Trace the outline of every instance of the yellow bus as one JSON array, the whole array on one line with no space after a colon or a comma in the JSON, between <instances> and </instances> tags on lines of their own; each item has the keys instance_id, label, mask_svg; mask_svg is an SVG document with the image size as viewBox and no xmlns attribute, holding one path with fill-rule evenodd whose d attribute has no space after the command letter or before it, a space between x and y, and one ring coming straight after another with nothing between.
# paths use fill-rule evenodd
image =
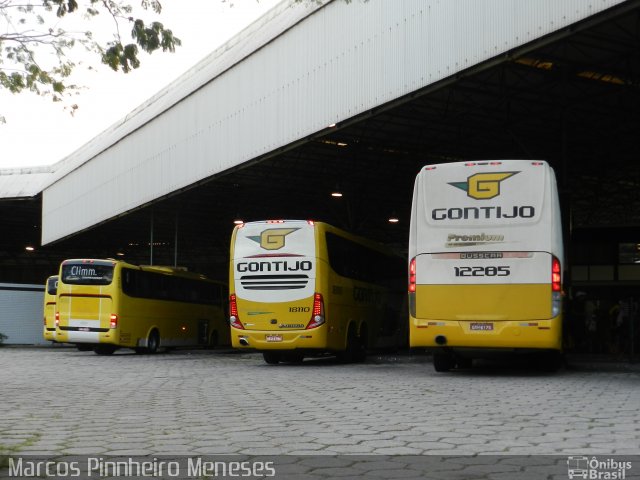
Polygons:
<instances>
[{"instance_id":1,"label":"yellow bus","mask_svg":"<svg viewBox=\"0 0 640 480\"><path fill-rule=\"evenodd\" d=\"M80 350L89 346L98 354L109 355L122 346L133 349L138 353L156 353L160 348L229 345L229 328L225 311L227 294L227 286L201 275L170 267L152 266L136 266L123 261L94 259L70 259L61 263L59 275L56 320L56 341L76 344Z\"/></svg>"},{"instance_id":2,"label":"yellow bus","mask_svg":"<svg viewBox=\"0 0 640 480\"><path fill-rule=\"evenodd\" d=\"M305 355L336 354L344 361L364 361L367 347L402 342L403 323L401 309L404 296L405 262L386 248L321 222L294 220L253 221L235 227L232 235L230 258L230 301L229 310L233 348L261 351L267 364L276 364L281 361L301 362Z\"/></svg>"},{"instance_id":3,"label":"yellow bus","mask_svg":"<svg viewBox=\"0 0 640 480\"><path fill-rule=\"evenodd\" d=\"M58 280L58 276L54 275L47 278L45 285L43 313L44 317L43 336L45 340L55 342L56 340L55 314L56 310L56 299Z\"/></svg>"},{"instance_id":4,"label":"yellow bus","mask_svg":"<svg viewBox=\"0 0 640 480\"><path fill-rule=\"evenodd\" d=\"M504 160L437 164L424 167L416 178L412 205L409 247L409 277L410 347L432 347L435 371L446 371L456 367L469 367L474 359L498 352L522 352L539 353L545 368L556 369L562 349L562 292L563 248L559 201L554 171L545 161Z\"/></svg>"}]
</instances>

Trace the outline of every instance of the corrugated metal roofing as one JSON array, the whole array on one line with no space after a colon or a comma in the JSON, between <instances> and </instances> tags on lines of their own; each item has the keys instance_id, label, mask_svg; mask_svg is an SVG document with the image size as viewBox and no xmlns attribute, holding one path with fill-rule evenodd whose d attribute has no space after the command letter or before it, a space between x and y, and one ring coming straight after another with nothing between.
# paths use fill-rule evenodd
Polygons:
<instances>
[{"instance_id":1,"label":"corrugated metal roofing","mask_svg":"<svg viewBox=\"0 0 640 480\"><path fill-rule=\"evenodd\" d=\"M124 138L222 74L313 12L329 1L316 2L303 8L292 8L291 0L284 0L218 48L178 78L119 121L97 136L91 141L56 164L55 173L50 179L50 183L54 183Z\"/></svg>"},{"instance_id":2,"label":"corrugated metal roofing","mask_svg":"<svg viewBox=\"0 0 640 480\"><path fill-rule=\"evenodd\" d=\"M265 45L274 38L328 1L318 2L307 6L303 9L291 9L289 0L285 0L219 47L180 77L89 142L54 165L43 167L0 169L0 199L31 197L40 193L44 188L62 178L116 143L198 89Z\"/></svg>"},{"instance_id":3,"label":"corrugated metal roofing","mask_svg":"<svg viewBox=\"0 0 640 480\"><path fill-rule=\"evenodd\" d=\"M46 185L50 183L52 177L53 167L48 166L44 167L19 168L5 169L0 169L0 199L6 199L29 198L38 195Z\"/></svg>"}]
</instances>

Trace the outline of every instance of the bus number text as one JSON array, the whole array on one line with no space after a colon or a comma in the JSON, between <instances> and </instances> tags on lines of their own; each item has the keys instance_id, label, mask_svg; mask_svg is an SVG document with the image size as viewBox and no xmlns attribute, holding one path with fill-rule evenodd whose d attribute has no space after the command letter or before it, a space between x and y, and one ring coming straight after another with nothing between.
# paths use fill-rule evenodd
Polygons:
<instances>
[{"instance_id":1,"label":"bus number text","mask_svg":"<svg viewBox=\"0 0 640 480\"><path fill-rule=\"evenodd\" d=\"M477 266L473 267L467 266L461 267L454 267L456 277L481 277L485 276L489 277L500 276L510 276L510 268L507 266Z\"/></svg>"},{"instance_id":2,"label":"bus number text","mask_svg":"<svg viewBox=\"0 0 640 480\"><path fill-rule=\"evenodd\" d=\"M289 312L291 313L310 312L310 307L289 307Z\"/></svg>"}]
</instances>

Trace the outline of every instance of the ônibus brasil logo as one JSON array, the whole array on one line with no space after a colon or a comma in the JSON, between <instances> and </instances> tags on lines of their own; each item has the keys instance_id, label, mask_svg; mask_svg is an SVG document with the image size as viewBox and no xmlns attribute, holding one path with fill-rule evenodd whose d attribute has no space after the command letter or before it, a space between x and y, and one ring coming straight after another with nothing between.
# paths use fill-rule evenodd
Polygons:
<instances>
[{"instance_id":1,"label":"\u00f4nibus brasil logo","mask_svg":"<svg viewBox=\"0 0 640 480\"><path fill-rule=\"evenodd\" d=\"M260 244L263 249L270 250L278 250L285 246L285 237L290 234L299 229L300 228L273 228L262 231L259 236L248 236L246 237Z\"/></svg>"},{"instance_id":2,"label":"\u00f4nibus brasil logo","mask_svg":"<svg viewBox=\"0 0 640 480\"><path fill-rule=\"evenodd\" d=\"M466 182L451 182L448 184L467 192L468 197L481 200L494 198L500 195L500 183L510 177L520 172L497 172L495 173L478 173L468 177Z\"/></svg>"},{"instance_id":3,"label":"\u00f4nibus brasil logo","mask_svg":"<svg viewBox=\"0 0 640 480\"><path fill-rule=\"evenodd\" d=\"M570 480L576 479L591 480L625 480L627 477L627 471L632 469L632 462L622 460L615 458L607 458L603 459L595 456L591 458L587 456L570 456L567 458L568 476Z\"/></svg>"}]
</instances>

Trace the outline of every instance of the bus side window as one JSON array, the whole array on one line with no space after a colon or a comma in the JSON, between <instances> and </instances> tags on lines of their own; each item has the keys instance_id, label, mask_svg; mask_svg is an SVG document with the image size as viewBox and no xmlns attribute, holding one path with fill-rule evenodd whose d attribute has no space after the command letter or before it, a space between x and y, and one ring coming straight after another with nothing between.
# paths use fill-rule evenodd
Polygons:
<instances>
[{"instance_id":1,"label":"bus side window","mask_svg":"<svg viewBox=\"0 0 640 480\"><path fill-rule=\"evenodd\" d=\"M405 269L403 259L390 256L380 252L355 243L327 231L326 240L330 266L338 274L345 277L382 285L388 285L392 279L397 281L402 278Z\"/></svg>"}]
</instances>

